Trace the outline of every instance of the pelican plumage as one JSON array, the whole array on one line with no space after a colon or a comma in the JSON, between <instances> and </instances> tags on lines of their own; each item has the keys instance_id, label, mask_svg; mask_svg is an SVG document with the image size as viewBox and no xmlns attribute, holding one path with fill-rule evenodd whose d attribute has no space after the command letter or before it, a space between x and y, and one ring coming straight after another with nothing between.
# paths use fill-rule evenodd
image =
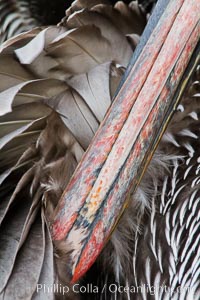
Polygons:
<instances>
[{"instance_id":1,"label":"pelican plumage","mask_svg":"<svg viewBox=\"0 0 200 300\"><path fill-rule=\"evenodd\" d=\"M70 283L68 264L72 259L72 252L80 244L76 233L69 244L52 240L52 224L54 224L56 207L78 164L80 162L111 105L119 85L146 25L155 1L144 1L140 4L136 1L116 2L113 7L108 0L76 0L68 7L65 1L50 2L49 6L45 1L10 1L0 0L0 38L2 42L0 54L0 249L0 299L120 299L196 299L200 297L200 154L200 130L200 68L198 50L194 59L195 69L167 128L136 191L128 193L129 203L103 250L87 273L75 283ZM196 13L200 13L200 5L196 1L195 5ZM175 4L184 5L184 1L167 1Z\"/></svg>"}]
</instances>

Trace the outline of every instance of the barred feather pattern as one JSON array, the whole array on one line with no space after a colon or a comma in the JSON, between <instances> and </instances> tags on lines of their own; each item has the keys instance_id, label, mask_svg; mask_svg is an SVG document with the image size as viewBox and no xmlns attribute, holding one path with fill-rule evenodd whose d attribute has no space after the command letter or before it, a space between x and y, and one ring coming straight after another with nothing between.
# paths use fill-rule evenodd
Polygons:
<instances>
[{"instance_id":1,"label":"barred feather pattern","mask_svg":"<svg viewBox=\"0 0 200 300\"><path fill-rule=\"evenodd\" d=\"M0 2L0 43L15 35L24 31L26 31L33 28L34 27L39 25L39 21L36 20L31 14L31 6L35 7L35 1L32 2L34 3L29 3L26 1L20 0L22 1L2 0Z\"/></svg>"},{"instance_id":2,"label":"barred feather pattern","mask_svg":"<svg viewBox=\"0 0 200 300\"><path fill-rule=\"evenodd\" d=\"M116 89L146 23L146 18L135 0L128 5L120 1L114 7L108 6L108 2L98 0L88 1L76 0L68 10L60 25L34 29L9 40L2 45L0 56L0 190L2 200L0 205L0 299L65 299L60 294L36 292L37 284L69 284L66 271L66 263L70 255L69 250L59 245L53 245L48 229L56 204L110 105ZM95 283L103 293L76 295L72 291L66 295L66 299L91 298L104 299L150 299L153 287L157 287L153 297L157 299L198 299L200 286L199 279L200 242L199 221L199 133L200 102L199 66L156 152L136 193L130 196L130 204L108 243L96 263L82 280L80 284ZM113 292L108 289L114 282L118 285L132 287L126 292ZM11 34L22 32L22 28Z\"/></svg>"},{"instance_id":3,"label":"barred feather pattern","mask_svg":"<svg viewBox=\"0 0 200 300\"><path fill-rule=\"evenodd\" d=\"M41 0L0 0L0 44L11 37L20 33L24 32L38 26L46 25L50 25L57 24L64 15L66 10L68 1L62 0L53 1Z\"/></svg>"},{"instance_id":4,"label":"barred feather pattern","mask_svg":"<svg viewBox=\"0 0 200 300\"><path fill-rule=\"evenodd\" d=\"M199 140L200 94L199 65L193 79L175 113L166 132L163 137L148 169L135 195L132 196L130 207L122 218L111 239L109 252L105 249L100 259L104 260L107 255L105 266L113 260L113 269L109 276L106 268L104 280L99 283L102 290L106 283L105 292L101 299L145 299L151 299L152 295L156 299L199 299L200 293L200 229L200 175ZM119 288L120 292L110 292L113 282Z\"/></svg>"}]
</instances>

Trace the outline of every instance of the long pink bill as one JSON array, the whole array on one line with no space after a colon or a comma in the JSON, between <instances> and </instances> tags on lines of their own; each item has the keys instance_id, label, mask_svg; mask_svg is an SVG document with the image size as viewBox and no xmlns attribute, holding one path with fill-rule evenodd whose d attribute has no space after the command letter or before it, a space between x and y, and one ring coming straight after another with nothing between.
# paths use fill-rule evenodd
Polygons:
<instances>
[{"instance_id":1,"label":"long pink bill","mask_svg":"<svg viewBox=\"0 0 200 300\"><path fill-rule=\"evenodd\" d=\"M174 110L191 75L199 56L198 45L200 34L200 1L194 0L170 0L137 59L129 68L130 70L119 90L111 107L84 157L80 163L62 196L56 209L56 215L51 229L53 240L66 242L66 245L73 245L70 262L67 267L73 282L77 281L90 267L95 261L108 239L127 205L129 192L136 189Z\"/></svg>"}]
</instances>

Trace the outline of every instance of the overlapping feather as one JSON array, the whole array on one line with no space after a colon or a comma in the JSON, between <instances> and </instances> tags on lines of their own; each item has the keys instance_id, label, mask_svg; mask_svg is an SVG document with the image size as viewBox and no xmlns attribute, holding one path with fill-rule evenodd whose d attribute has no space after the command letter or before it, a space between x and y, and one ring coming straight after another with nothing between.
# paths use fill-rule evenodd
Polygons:
<instances>
[{"instance_id":1,"label":"overlapping feather","mask_svg":"<svg viewBox=\"0 0 200 300\"><path fill-rule=\"evenodd\" d=\"M60 25L47 28L38 28L9 40L2 47L0 55L0 242L0 299L54 299L54 293L42 290L37 294L37 284L44 284L48 287L55 283L67 282L66 269L67 249L53 249L48 229L56 204L110 104L117 86L145 24L145 17L134 0L129 6L120 1L113 7L108 5L108 1L95 0L91 1L76 0L68 10ZM161 142L159 149L155 154L142 182L130 205L101 256L101 272L105 266L106 274L100 276L99 288L116 282L121 285L158 287L163 285L171 288L170 295L159 290L154 294L154 299L178 299L177 288L190 284L192 289L184 290L182 296L186 299L197 299L200 287L198 278L199 272L199 169L199 126L200 114L199 91L199 66L192 83ZM103 294L97 295L97 299L146 299L151 295L146 289L141 293L111 293L106 288ZM22 32L24 27L15 32L16 25L10 21L0 23L11 28L9 35ZM97 283L98 277L92 268L89 282ZM0 0L1 5L7 3L0 12L8 12L9 1ZM75 295L67 292L66 299L75 299ZM85 294L86 300L91 295ZM115 46L119 43L122 48Z\"/></svg>"},{"instance_id":2,"label":"overlapping feather","mask_svg":"<svg viewBox=\"0 0 200 300\"><path fill-rule=\"evenodd\" d=\"M2 45L0 56L0 196L0 299L38 299L36 288L38 283L45 283L52 284L58 280L55 270L52 245L48 230L48 223L51 219L54 208L70 178L76 166L90 142L109 106L118 84L132 54L132 49L125 34L140 34L145 24L145 18L135 3L131 7L120 3L114 8L106 5L107 1L75 1L61 25L35 29L29 32L17 36ZM12 30L12 26L17 28L15 23L9 23L10 28L6 37L29 28L28 23L18 30ZM54 295L43 294L42 299L53 299ZM120 19L121 27L117 25L116 17ZM44 207L46 217L45 219L42 207ZM1 1L1 8L6 3ZM5 21L2 26L7 26Z\"/></svg>"}]
</instances>

